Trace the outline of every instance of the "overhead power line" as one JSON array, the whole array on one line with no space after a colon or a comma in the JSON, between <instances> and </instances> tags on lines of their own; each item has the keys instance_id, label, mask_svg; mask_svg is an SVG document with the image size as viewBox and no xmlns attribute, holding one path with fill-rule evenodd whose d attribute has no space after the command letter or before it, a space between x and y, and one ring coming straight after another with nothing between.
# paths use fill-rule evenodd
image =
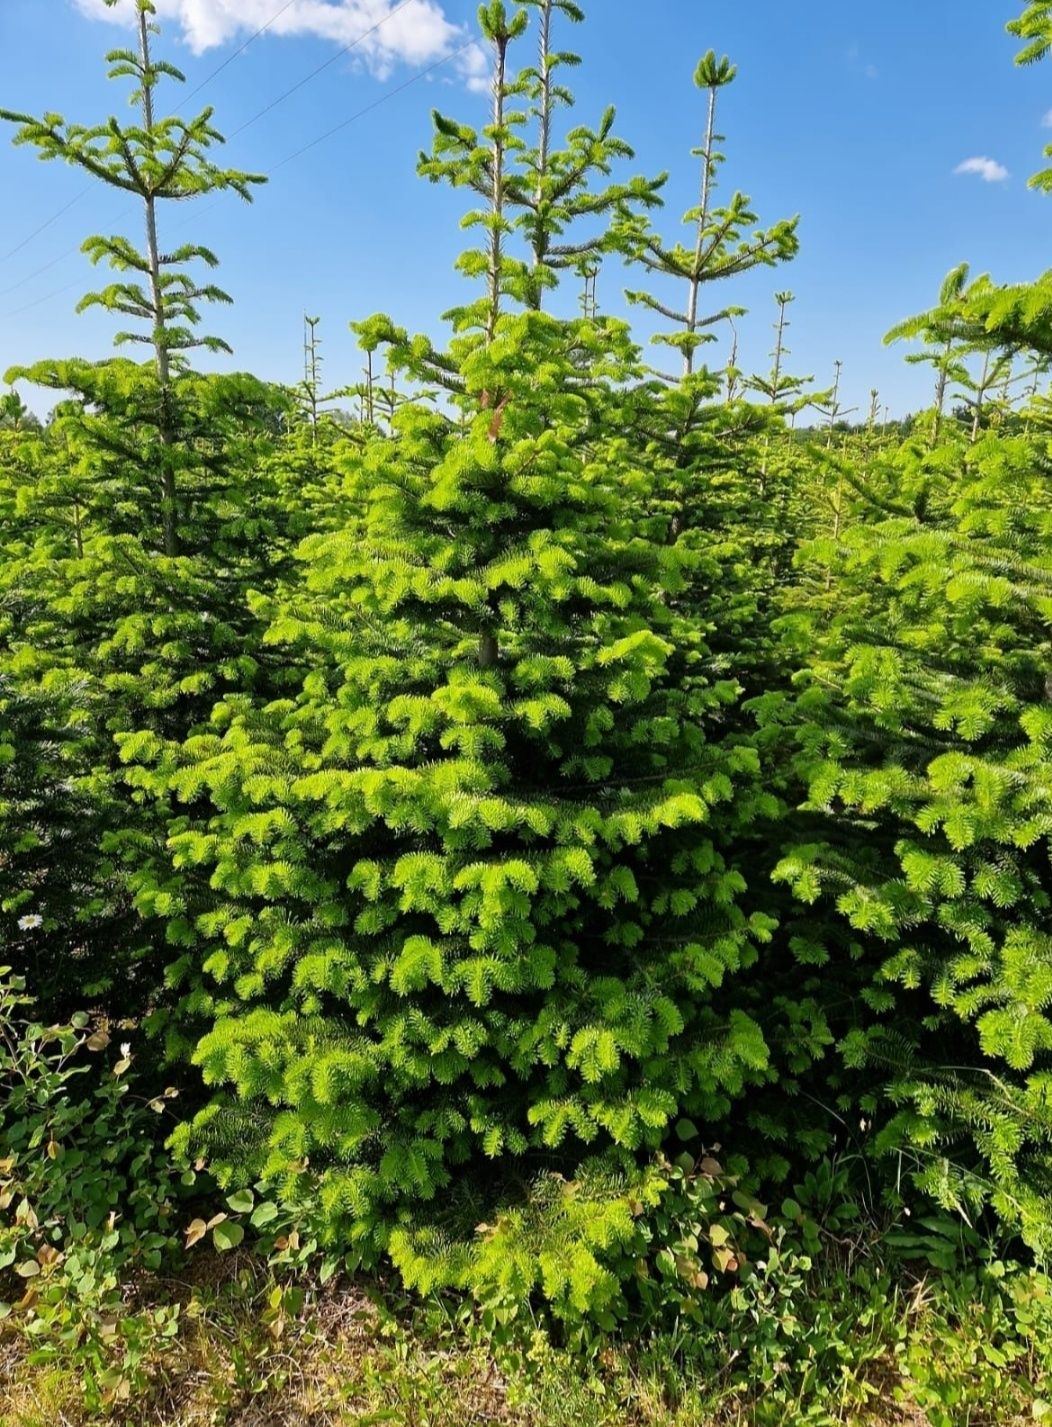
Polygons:
<instances>
[{"instance_id":1,"label":"overhead power line","mask_svg":"<svg viewBox=\"0 0 1052 1427\"><path fill-rule=\"evenodd\" d=\"M25 248L29 247L33 238L37 238L61 218L64 213L69 213L71 207L92 190L90 183L71 197L69 203L65 203L52 214L50 218L44 218L43 223L25 236L21 243L17 243L5 253L0 253L0 263L4 263ZM23 278L25 284L30 278Z\"/></svg>"},{"instance_id":2,"label":"overhead power line","mask_svg":"<svg viewBox=\"0 0 1052 1427\"><path fill-rule=\"evenodd\" d=\"M5 296L19 289L35 278L42 275L81 250L81 246L78 244L64 251L56 257L22 278L17 282L4 289L0 289L0 296Z\"/></svg>"},{"instance_id":3,"label":"overhead power line","mask_svg":"<svg viewBox=\"0 0 1052 1427\"><path fill-rule=\"evenodd\" d=\"M414 0L402 0L397 6L287 90L277 96L230 135L231 139L242 133L322 73L343 56L349 53L388 23ZM284 4L231 55L202 81L186 98L192 98L204 88L241 55L256 39L270 28L296 1L286 0ZM92 189L88 185L16 246L0 258L1 263L21 251L36 237L50 226ZM81 249L78 244L42 267L35 270L0 292L0 296L12 293Z\"/></svg>"},{"instance_id":4,"label":"overhead power line","mask_svg":"<svg viewBox=\"0 0 1052 1427\"><path fill-rule=\"evenodd\" d=\"M366 106L283 159L270 172L270 176L326 140L368 114L392 98L403 92L466 51L475 42L472 40L416 73L397 86L388 91Z\"/></svg>"},{"instance_id":5,"label":"overhead power line","mask_svg":"<svg viewBox=\"0 0 1052 1427\"><path fill-rule=\"evenodd\" d=\"M314 148L366 116L464 53L475 41L470 40L443 57L415 73L399 84L386 91L375 100L288 155L272 168L266 176L270 177ZM9 320L64 294L79 285L79 279L5 314L1 320ZM5 291L10 292L42 273L81 249L76 246ZM219 204L223 200L217 199L186 217L177 227L184 227L198 219L202 213Z\"/></svg>"},{"instance_id":6,"label":"overhead power line","mask_svg":"<svg viewBox=\"0 0 1052 1427\"><path fill-rule=\"evenodd\" d=\"M257 39L274 25L279 18L294 4L297 0L286 0L279 10L264 24L257 29L247 40L192 90L186 96L187 100L192 99L206 87L221 73L230 65L236 61L251 45Z\"/></svg>"},{"instance_id":7,"label":"overhead power line","mask_svg":"<svg viewBox=\"0 0 1052 1427\"><path fill-rule=\"evenodd\" d=\"M80 286L81 279L77 278L72 282L57 290L51 292L27 303L22 306L4 314L4 320L9 320L44 304Z\"/></svg>"},{"instance_id":8,"label":"overhead power line","mask_svg":"<svg viewBox=\"0 0 1052 1427\"><path fill-rule=\"evenodd\" d=\"M84 197L91 189L90 183L82 189L51 216L31 232L20 242L0 256L0 262L5 262L26 248L31 242L48 228Z\"/></svg>"},{"instance_id":9,"label":"overhead power line","mask_svg":"<svg viewBox=\"0 0 1052 1427\"><path fill-rule=\"evenodd\" d=\"M416 0L402 0L399 4L385 16L344 46L287 90L275 98L228 136L231 140L237 137L330 67L338 60L353 50L388 23L400 12Z\"/></svg>"}]
</instances>

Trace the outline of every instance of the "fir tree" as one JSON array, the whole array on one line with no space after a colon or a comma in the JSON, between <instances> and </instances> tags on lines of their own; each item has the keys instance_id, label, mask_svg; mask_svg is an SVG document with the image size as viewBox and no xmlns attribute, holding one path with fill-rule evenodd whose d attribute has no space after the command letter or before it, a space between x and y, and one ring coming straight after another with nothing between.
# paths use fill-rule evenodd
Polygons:
<instances>
[{"instance_id":1,"label":"fir tree","mask_svg":"<svg viewBox=\"0 0 1052 1427\"><path fill-rule=\"evenodd\" d=\"M674 330L654 339L681 352L685 377L695 371L698 350L715 339L712 326L741 312L730 306L708 314L701 311L701 298L708 284L736 277L760 265L772 265L791 259L798 250L797 219L783 220L768 230L747 231L756 220L747 196L737 191L723 207L715 202L718 171L725 158L717 146L722 140L715 127L720 93L735 80L737 69L726 56L720 59L710 50L697 64L693 83L708 96L702 146L691 151L700 160L701 180L699 203L685 214L683 222L693 231L693 245L665 244L637 215L623 214L622 238L632 260L654 277L675 279L686 288L685 306L678 310L648 291L628 292L629 299L674 323Z\"/></svg>"},{"instance_id":2,"label":"fir tree","mask_svg":"<svg viewBox=\"0 0 1052 1427\"><path fill-rule=\"evenodd\" d=\"M564 272L594 269L606 253L621 246L608 220L616 212L635 217L658 202L663 178L608 181L614 166L633 158L633 150L614 134L615 110L608 107L595 129L574 125L560 146L554 129L559 111L575 104L573 93L559 80L560 71L580 64L578 55L553 48L555 28L559 18L582 24L585 12L572 0L527 0L514 40L524 35L531 11L536 12L539 32L538 62L512 76L499 56L495 74L493 123L484 132L435 112L432 153L420 156L419 172L434 182L444 181L474 191L487 207L467 216L465 224L483 226L489 230L489 253L465 253L460 266L470 274L483 259L490 279L491 305L498 272L508 295L536 310ZM510 262L515 236L524 238L527 253Z\"/></svg>"},{"instance_id":3,"label":"fir tree","mask_svg":"<svg viewBox=\"0 0 1052 1427\"><path fill-rule=\"evenodd\" d=\"M1052 692L1052 566L1049 559L1050 508L1042 442L1032 434L976 433L966 428L938 444L910 442L885 468L885 497L868 487L865 517L813 552L834 578L836 613L824 626L821 608L802 614L789 626L800 647L814 650L800 696L801 766L811 787L803 812L807 838L790 851L778 872L803 902L818 909L807 944L827 969L827 986L848 1067L875 1077L899 1112L891 1116L876 1090L867 1105L878 1114L878 1146L914 1163L920 1185L947 1204L973 1210L989 1202L1037 1248L1047 1252L1052 1169L1045 1104L1050 1025L1048 758ZM956 316L993 346L1018 340L1011 311L984 281L972 307L965 292L953 292ZM944 333L946 290L929 328ZM822 919L825 908L843 916L845 933ZM1005 330L993 319L992 302L1009 313Z\"/></svg>"},{"instance_id":4,"label":"fir tree","mask_svg":"<svg viewBox=\"0 0 1052 1427\"><path fill-rule=\"evenodd\" d=\"M104 260L122 276L106 288L83 298L81 309L95 306L140 321L147 330L118 333L117 344L142 343L153 348L157 382L156 428L158 439L155 463L159 475L158 508L164 553L171 558L179 554L178 418L174 410L173 374L186 366L186 355L196 348L230 351L223 339L198 333L199 303L231 300L218 286L192 276L192 264L215 268L217 257L204 246L190 241L170 251L161 250L158 205L230 190L249 200L251 186L263 177L217 166L208 153L222 139L212 124L212 111L209 107L190 120L156 116L155 92L165 77L183 83L184 75L167 61L154 60L151 48L156 7L151 0L135 0L138 50L116 49L107 56L110 80L130 79L135 87L130 100L141 116L138 125L121 125L115 117L95 126L74 125L51 113L39 119L0 108L0 117L18 125L14 143L37 148L41 160L62 160L112 188L142 200L146 241L143 249L122 236L92 236L83 245L94 264ZM50 384L51 371L44 364L26 376ZM70 369L63 374L73 380L77 374Z\"/></svg>"},{"instance_id":5,"label":"fir tree","mask_svg":"<svg viewBox=\"0 0 1052 1427\"><path fill-rule=\"evenodd\" d=\"M153 6L144 0L135 9L139 48L109 54L111 79L131 79L138 123L83 126L49 113L40 119L4 112L17 125L16 142L36 148L43 160L61 159L142 202L147 236L142 249L123 236L89 238L85 251L116 269L117 281L83 301L139 323L143 329L117 333L117 342L152 349L150 362L53 360L11 373L64 396L41 440L12 447L0 468L0 499L7 517L0 532L0 667L22 699L46 698L91 713L74 721L79 737L64 753L67 777L96 790L100 815L93 842L124 872L126 893L163 850L165 808L147 808L128 793L118 740L145 736L182 737L211 710L217 692L261 678L257 623L245 605L245 589L274 583L295 531L296 505L287 508L262 459L278 435L288 396L245 375L202 376L189 366L195 350L224 350L224 342L198 332L201 304L228 300L220 289L193 274L217 262L211 251L193 241L165 250L160 235L160 208L216 191L248 195L253 176L216 166L208 155L219 139L208 109L192 120L159 117L155 104L161 83L182 75L152 54ZM142 1009L156 990L154 953L164 928L156 917L129 942L122 924L109 939L101 925L90 952L98 960L95 988L108 987L123 1009ZM44 843L61 847L70 833L56 826Z\"/></svg>"},{"instance_id":6,"label":"fir tree","mask_svg":"<svg viewBox=\"0 0 1052 1427\"><path fill-rule=\"evenodd\" d=\"M770 805L757 786L755 753L720 732L732 686L681 677L701 645L672 607L691 556L634 530L624 484L639 479L623 449L594 440L641 369L622 323L553 317L535 308L520 259L507 253L508 196L536 177L512 110L509 58L527 17L494 0L480 14L494 61L494 120L444 172L463 187L486 174L490 204L473 219L483 243L461 263L482 290L458 311L449 348L403 334L385 317L361 325L366 344L389 346L395 365L417 386L443 385L449 404L405 400L395 415L391 438L365 444L354 477L365 509L362 524L305 543L303 585L270 602L269 644L310 669L299 693L265 708L232 698L178 754L157 747L155 781L187 803L187 822L171 843L197 940L171 974L186 986L185 1014L212 1022L194 1055L215 1095L190 1135L228 1179L318 1173L331 1221L369 1253L386 1242L393 1222L417 1223L450 1207L440 1193L485 1173L495 1196L519 1166L577 1165L590 1154L627 1162L666 1139L679 1116L717 1117L768 1069L764 1037L729 989L770 933L770 921L741 907L744 879L732 860L733 833ZM437 118L439 142L446 154L451 121ZM194 815L206 796L213 815Z\"/></svg>"},{"instance_id":7,"label":"fir tree","mask_svg":"<svg viewBox=\"0 0 1052 1427\"><path fill-rule=\"evenodd\" d=\"M736 366L729 379L696 363L700 349L715 339L714 326L743 312L733 305L705 314L700 304L710 284L727 281L758 267L789 260L797 250L796 219L780 221L767 230L746 231L755 220L748 198L736 192L724 207L717 203L717 177L723 158L716 123L718 101L738 72L729 60L708 52L695 69L694 84L706 94L704 139L694 153L700 162L700 202L684 216L692 236L691 245L663 243L644 216L621 214L617 234L631 261L653 277L676 279L685 298L678 309L650 291L629 291L630 301L668 319L675 327L653 339L683 354L683 374L655 372L630 395L617 427L627 427L640 465L648 471L647 508L642 514L652 535L692 555L692 578L677 606L687 618L703 623L706 633L701 679L709 678L713 667L752 694L767 686L771 673L765 666L776 565L788 563L785 550L792 533L781 525L782 491L769 489L771 473L766 459L771 435L784 427L779 406L762 409L744 399L745 389Z\"/></svg>"}]
</instances>

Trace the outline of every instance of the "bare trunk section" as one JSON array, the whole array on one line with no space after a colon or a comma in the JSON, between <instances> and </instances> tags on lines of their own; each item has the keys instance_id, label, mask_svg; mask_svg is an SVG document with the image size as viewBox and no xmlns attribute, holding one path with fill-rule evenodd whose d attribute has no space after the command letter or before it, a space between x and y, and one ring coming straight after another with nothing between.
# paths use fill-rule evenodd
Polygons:
<instances>
[{"instance_id":1,"label":"bare trunk section","mask_svg":"<svg viewBox=\"0 0 1052 1427\"><path fill-rule=\"evenodd\" d=\"M156 200L152 192L143 192L149 275L154 324L153 341L160 393L160 418L159 431L162 447L161 491L162 495L161 510L163 548L166 556L175 557L179 552L174 456L175 443L171 407L171 372L167 338L156 215ZM142 103L144 126L149 133L154 127L148 16L144 10L139 11L140 56L143 70Z\"/></svg>"},{"instance_id":2,"label":"bare trunk section","mask_svg":"<svg viewBox=\"0 0 1052 1427\"><path fill-rule=\"evenodd\" d=\"M541 99L539 113L538 168L535 195L538 217L541 209L550 159L553 99L550 65L553 0L545 0L541 16L539 48L539 70L541 78ZM535 275L544 262L547 254L548 236L538 223L534 236L532 265ZM532 286L531 305L537 310L541 309L543 301L542 287L539 281Z\"/></svg>"},{"instance_id":3,"label":"bare trunk section","mask_svg":"<svg viewBox=\"0 0 1052 1427\"><path fill-rule=\"evenodd\" d=\"M694 267L689 289L687 330L690 336L694 336L697 330L701 280L701 266L705 233L711 199L717 89L713 85L709 91L709 97L705 144L702 159L702 182ZM689 345L684 354L684 374L688 376L694 372L694 347Z\"/></svg>"},{"instance_id":4,"label":"bare trunk section","mask_svg":"<svg viewBox=\"0 0 1052 1427\"><path fill-rule=\"evenodd\" d=\"M492 160L492 225L490 247L489 286L489 315L486 334L488 344L494 340L501 311L501 270L503 258L503 231L505 167L504 121L505 117L507 55L508 41L503 36L495 42L496 60L494 79L494 105L493 112L494 138Z\"/></svg>"}]
</instances>

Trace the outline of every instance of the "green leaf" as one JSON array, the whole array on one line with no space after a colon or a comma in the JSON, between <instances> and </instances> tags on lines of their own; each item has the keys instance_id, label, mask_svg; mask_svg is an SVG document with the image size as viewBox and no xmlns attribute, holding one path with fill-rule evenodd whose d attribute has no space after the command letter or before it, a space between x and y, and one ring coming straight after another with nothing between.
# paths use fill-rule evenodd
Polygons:
<instances>
[{"instance_id":1,"label":"green leaf","mask_svg":"<svg viewBox=\"0 0 1052 1427\"><path fill-rule=\"evenodd\" d=\"M245 1231L241 1224L234 1222L227 1221L213 1228L213 1242L217 1250L224 1252L230 1251L240 1245L244 1239Z\"/></svg>"},{"instance_id":2,"label":"green leaf","mask_svg":"<svg viewBox=\"0 0 1052 1427\"><path fill-rule=\"evenodd\" d=\"M252 1213L250 1222L255 1228L260 1229L271 1223L278 1218L279 1211L277 1206L272 1201L264 1201L257 1205Z\"/></svg>"}]
</instances>

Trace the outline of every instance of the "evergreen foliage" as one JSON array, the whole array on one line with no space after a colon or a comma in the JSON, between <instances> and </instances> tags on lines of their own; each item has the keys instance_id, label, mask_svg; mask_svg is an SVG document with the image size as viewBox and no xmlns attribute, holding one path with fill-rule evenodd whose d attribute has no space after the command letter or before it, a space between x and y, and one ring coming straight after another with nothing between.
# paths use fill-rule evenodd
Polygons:
<instances>
[{"instance_id":1,"label":"evergreen foliage","mask_svg":"<svg viewBox=\"0 0 1052 1427\"><path fill-rule=\"evenodd\" d=\"M770 935L769 919L742 909L745 880L734 861L734 833L768 810L753 749L722 729L735 685L701 675L705 646L675 608L692 556L634 529L621 493L647 476L601 435L640 362L622 323L554 318L533 308L507 238L502 182L478 222L491 241L466 263L484 291L455 314L455 336L444 352L378 318L362 328L364 340L388 344L393 364L418 387L439 378L452 395L448 410L408 399L395 414L392 437L367 445L350 477L365 512L360 525L306 542L301 586L263 605L272 620L266 641L309 670L300 693L264 707L230 699L217 709L212 729L175 752L157 747L154 781L192 808L208 796L216 811L171 838L198 938L172 973L187 987L185 1012L213 1020L194 1057L220 1094L198 1118L193 1136L230 1175L318 1172L332 1217L366 1251L384 1242L391 1220L490 1158L502 1183L516 1160L576 1166L587 1152L654 1150L682 1115L717 1116L767 1071L768 1051L756 1021L721 993ZM495 62L495 114L484 164L473 145L459 172L517 173L506 62L526 16L493 3L481 15Z\"/></svg>"},{"instance_id":2,"label":"evergreen foliage","mask_svg":"<svg viewBox=\"0 0 1052 1427\"><path fill-rule=\"evenodd\" d=\"M162 80L183 78L172 65L152 58L153 6L145 0L135 8L140 50L116 50L109 57L111 79L131 79L141 123L88 126L4 112L16 128L16 142L33 146L45 160L60 159L142 201L148 242L142 251L124 237L90 237L84 250L118 270L119 280L84 301L145 324L145 332L118 333L117 342L152 346L152 362L51 360L9 373L62 397L46 430L15 432L2 449L0 499L5 515L0 541L0 670L26 699L56 700L77 710L77 736L63 752L69 779L95 799L96 824L75 834L95 851L101 883L84 894L85 907L119 908L120 926L102 925L83 953L96 967L88 982L95 994L112 994L114 1009L143 1008L158 987L165 903L152 909L135 936L125 927L126 905L137 881L165 850L165 806L129 803L118 739L150 734L181 739L208 714L220 693L265 679L258 655L260 626L245 603L245 590L274 584L302 527L304 503L269 457L289 407L287 395L246 375L202 376L189 366L196 348L222 349L221 339L197 334L201 303L228 300L220 289L193 276L194 265L215 266L215 255L197 243L162 250L158 214L164 204L229 189L247 198L253 176L215 166L207 153L219 140L208 109L191 121L156 116L155 97ZM19 853L10 860L11 879L30 887L39 871ZM43 836L45 846L65 846L74 833L61 825ZM114 867L122 869L123 890L114 893ZM27 967L34 993L46 990Z\"/></svg>"},{"instance_id":3,"label":"evergreen foliage","mask_svg":"<svg viewBox=\"0 0 1052 1427\"><path fill-rule=\"evenodd\" d=\"M320 317L305 317L303 381L288 389L193 363L228 348L202 327L204 307L227 302L210 248L164 231L172 206L207 194L249 196L260 177L220 165L212 112L163 118L159 98L180 72L155 56L154 4L135 0L136 47L109 55L111 79L131 82L134 122L89 125L2 111L18 142L139 200L146 242L96 235L84 247L115 279L83 301L121 319L116 340L147 359L52 360L13 370L0 403L0 952L49 1017L83 1003L153 1034L151 1058L194 1092L170 1147L217 1173L235 1215L307 1215L330 1264L390 1258L414 1289L467 1291L498 1316L542 1299L564 1326L724 1321L702 1296L769 1318L782 1272L803 1285L822 1239L798 1199L811 1197L832 1234L857 1218L935 1204L1052 1252L1052 877L1052 402L1052 276L1006 286L957 266L927 311L891 329L935 375L932 407L899 423L847 404L841 361L827 392L790 370L791 291L778 291L770 368L742 369L734 278L789 261L799 245L795 218L762 227L742 192L720 201L720 111L737 70L712 50L697 64L699 197L680 241L658 235L664 176L639 177L610 107L593 126L574 123L564 31L584 21L576 0L485 1L478 21L493 64L492 112L478 125L436 113L420 176L466 192L471 245L457 266L473 286L440 339L411 334L385 313L353 322L365 365L345 386L322 381ZM629 324L601 312L597 286L620 262L645 278L629 296L680 370L652 366ZM1028 64L1050 50L1050 6L1035 2L1013 25ZM42 425L13 384L29 382L57 402ZM847 1151L864 1191L816 1159ZM759 1194L785 1180L796 1196L770 1215ZM35 1022L22 1030L35 1055L51 1039ZM54 1033L79 1050L85 1017Z\"/></svg>"},{"instance_id":4,"label":"evergreen foliage","mask_svg":"<svg viewBox=\"0 0 1052 1427\"><path fill-rule=\"evenodd\" d=\"M871 1062L894 1073L887 1092L899 1112L880 1128L879 1145L917 1161L922 1185L949 1206L989 1202L1043 1251L1049 1247L1049 1123L1045 1105L1049 1035L1049 744L1052 509L1047 488L1045 438L1024 430L945 438L934 456L919 443L906 446L893 469L895 507L848 530L838 542L816 543L809 557L833 573L841 610L826 624L818 609L796 615L787 627L794 645L816 650L801 678L801 765L811 786L807 803L814 841L795 845L778 872L805 903L834 905L855 933L851 959L837 980L851 997L839 1025L848 1064ZM835 967L834 943L826 942L821 957ZM1003 340L987 318L988 341Z\"/></svg>"}]
</instances>

